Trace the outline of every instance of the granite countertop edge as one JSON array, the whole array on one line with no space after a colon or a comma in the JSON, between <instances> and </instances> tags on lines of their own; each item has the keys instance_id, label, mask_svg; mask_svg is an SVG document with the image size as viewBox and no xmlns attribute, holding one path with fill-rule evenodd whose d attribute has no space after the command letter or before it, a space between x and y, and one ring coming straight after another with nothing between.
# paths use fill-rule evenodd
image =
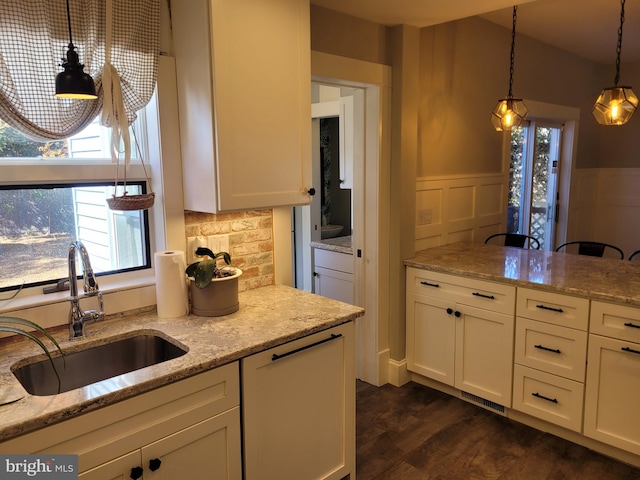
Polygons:
<instances>
[{"instance_id":1,"label":"granite countertop edge","mask_svg":"<svg viewBox=\"0 0 640 480\"><path fill-rule=\"evenodd\" d=\"M188 348L187 354L172 360L131 372L97 384L98 388L85 387L50 396L34 396L27 393L11 372L11 366L33 356L44 357L34 344L22 340L0 343L0 372L0 401L5 401L12 395L22 399L12 404L0 406L0 442L97 409L189 377L233 362L268 349L354 320L365 312L361 308L285 286L268 286L240 293L240 311L223 317L201 317L192 315L169 319L160 319L154 311L87 324L87 340L69 342L65 328L54 335L64 351L71 352L85 348L90 341L93 346L142 332L155 333Z\"/></svg>"},{"instance_id":2,"label":"granite countertop edge","mask_svg":"<svg viewBox=\"0 0 640 480\"><path fill-rule=\"evenodd\" d=\"M325 250L352 255L353 255L352 235L347 235L349 236L336 237L328 239L313 241L310 242L310 246L314 248Z\"/></svg>"},{"instance_id":3,"label":"granite countertop edge","mask_svg":"<svg viewBox=\"0 0 640 480\"><path fill-rule=\"evenodd\" d=\"M640 262L631 262L623 260L590 257L572 254L539 251L463 242L417 251L415 256L404 261L405 266L426 270L535 289L555 293L561 293L630 306L640 306ZM512 271L507 272L505 265L510 262L518 266Z\"/></svg>"}]
</instances>

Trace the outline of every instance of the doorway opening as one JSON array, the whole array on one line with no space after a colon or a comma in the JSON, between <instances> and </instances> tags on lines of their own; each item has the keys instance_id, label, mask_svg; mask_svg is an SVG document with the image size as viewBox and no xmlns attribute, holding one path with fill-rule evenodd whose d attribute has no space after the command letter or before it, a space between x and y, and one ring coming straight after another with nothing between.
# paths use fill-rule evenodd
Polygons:
<instances>
[{"instance_id":1,"label":"doorway opening","mask_svg":"<svg viewBox=\"0 0 640 480\"><path fill-rule=\"evenodd\" d=\"M559 219L558 173L560 168L563 125L531 120L524 126L514 129L511 134L510 176L509 180L507 232L528 235L538 239L541 250L554 251L556 226Z\"/></svg>"}]
</instances>

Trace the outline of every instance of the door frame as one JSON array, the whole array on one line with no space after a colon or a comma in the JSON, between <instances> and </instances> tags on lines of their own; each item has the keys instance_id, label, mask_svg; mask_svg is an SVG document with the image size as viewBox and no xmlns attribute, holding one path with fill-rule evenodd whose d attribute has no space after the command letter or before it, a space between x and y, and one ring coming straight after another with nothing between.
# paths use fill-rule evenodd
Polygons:
<instances>
[{"instance_id":1,"label":"door frame","mask_svg":"<svg viewBox=\"0 0 640 480\"><path fill-rule=\"evenodd\" d=\"M528 116L537 120L563 124L560 159L560 166L557 179L558 201L558 221L555 227L555 243L554 247L567 241L567 233L569 229L569 216L571 196L571 181L577 153L578 130L580 114L580 108L571 107L524 99L528 112ZM503 171L505 178L505 191L508 195L509 184L510 152L511 145L510 134L504 134L503 139ZM504 206L508 205L508 198L504 198Z\"/></svg>"}]
</instances>

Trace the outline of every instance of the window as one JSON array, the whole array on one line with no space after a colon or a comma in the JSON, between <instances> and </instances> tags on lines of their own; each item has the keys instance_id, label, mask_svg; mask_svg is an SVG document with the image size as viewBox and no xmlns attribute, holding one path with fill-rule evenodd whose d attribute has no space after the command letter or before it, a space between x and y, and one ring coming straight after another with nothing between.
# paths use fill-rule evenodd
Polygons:
<instances>
[{"instance_id":1,"label":"window","mask_svg":"<svg viewBox=\"0 0 640 480\"><path fill-rule=\"evenodd\" d=\"M38 143L29 139L0 121L0 227L0 291L16 289L23 283L27 286L40 286L67 277L68 246L73 241L81 240L88 250L95 274L102 275L151 268L149 221L148 211L117 212L109 210L105 200L114 193L115 166L108 160L109 130L101 127L97 120L80 133L66 140ZM126 191L131 194L147 193L147 186L139 162L129 170L133 177L127 182ZM144 124L144 115L141 111L137 128Z\"/></svg>"}]
</instances>

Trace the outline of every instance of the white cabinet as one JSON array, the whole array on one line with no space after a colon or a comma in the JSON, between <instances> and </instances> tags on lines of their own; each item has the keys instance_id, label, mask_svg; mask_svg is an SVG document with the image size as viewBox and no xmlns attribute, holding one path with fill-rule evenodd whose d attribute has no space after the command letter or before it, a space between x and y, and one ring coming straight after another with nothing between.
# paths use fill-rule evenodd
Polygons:
<instances>
[{"instance_id":1,"label":"white cabinet","mask_svg":"<svg viewBox=\"0 0 640 480\"><path fill-rule=\"evenodd\" d=\"M0 447L4 453L78 453L80 478L84 480L125 479L133 478L156 479L176 479L188 473L196 478L209 478L237 480L242 478L239 394L239 366L236 362L108 406L2 443Z\"/></svg>"},{"instance_id":2,"label":"white cabinet","mask_svg":"<svg viewBox=\"0 0 640 480\"><path fill-rule=\"evenodd\" d=\"M291 205L308 204L311 179L310 7L307 0L181 0L172 4L171 12L177 75L178 99L183 166L185 210L212 212Z\"/></svg>"},{"instance_id":3,"label":"white cabinet","mask_svg":"<svg viewBox=\"0 0 640 480\"><path fill-rule=\"evenodd\" d=\"M338 98L334 100L326 100L311 104L312 118L326 118L339 117L339 180L341 189L353 189L353 181L355 157L361 158L364 153L363 136L361 122L356 121L356 118L363 119L364 115L362 92L356 90L350 95L340 96L341 89L334 87L324 87L337 92Z\"/></svg>"},{"instance_id":4,"label":"white cabinet","mask_svg":"<svg viewBox=\"0 0 640 480\"><path fill-rule=\"evenodd\" d=\"M353 273L354 264L353 255L315 248L314 251L314 293L350 304L354 304L355 299Z\"/></svg>"},{"instance_id":5,"label":"white cabinet","mask_svg":"<svg viewBox=\"0 0 640 480\"><path fill-rule=\"evenodd\" d=\"M242 359L245 480L274 479L284 480L315 479L341 479L348 475L355 476L355 358L354 323L350 322Z\"/></svg>"},{"instance_id":6,"label":"white cabinet","mask_svg":"<svg viewBox=\"0 0 640 480\"><path fill-rule=\"evenodd\" d=\"M515 356L513 408L520 411L577 432L582 432L582 422L589 314L589 299L524 288L517 288Z\"/></svg>"},{"instance_id":7,"label":"white cabinet","mask_svg":"<svg viewBox=\"0 0 640 480\"><path fill-rule=\"evenodd\" d=\"M142 448L80 474L78 478L82 480L92 480L142 478L160 480L175 480L187 474L199 479L241 479L241 466L239 460L240 431L239 424L239 408L237 407L224 413L177 432ZM236 457L236 461L231 462L230 458ZM230 450L231 445L235 446Z\"/></svg>"},{"instance_id":8,"label":"white cabinet","mask_svg":"<svg viewBox=\"0 0 640 480\"><path fill-rule=\"evenodd\" d=\"M585 401L584 435L636 454L640 454L640 413L638 409L638 400L640 396L640 309L625 306L593 301L592 305Z\"/></svg>"},{"instance_id":9,"label":"white cabinet","mask_svg":"<svg viewBox=\"0 0 640 480\"><path fill-rule=\"evenodd\" d=\"M407 347L407 368L411 371L506 407L511 407L515 287L411 268L407 268L407 275L406 335Z\"/></svg>"}]
</instances>

